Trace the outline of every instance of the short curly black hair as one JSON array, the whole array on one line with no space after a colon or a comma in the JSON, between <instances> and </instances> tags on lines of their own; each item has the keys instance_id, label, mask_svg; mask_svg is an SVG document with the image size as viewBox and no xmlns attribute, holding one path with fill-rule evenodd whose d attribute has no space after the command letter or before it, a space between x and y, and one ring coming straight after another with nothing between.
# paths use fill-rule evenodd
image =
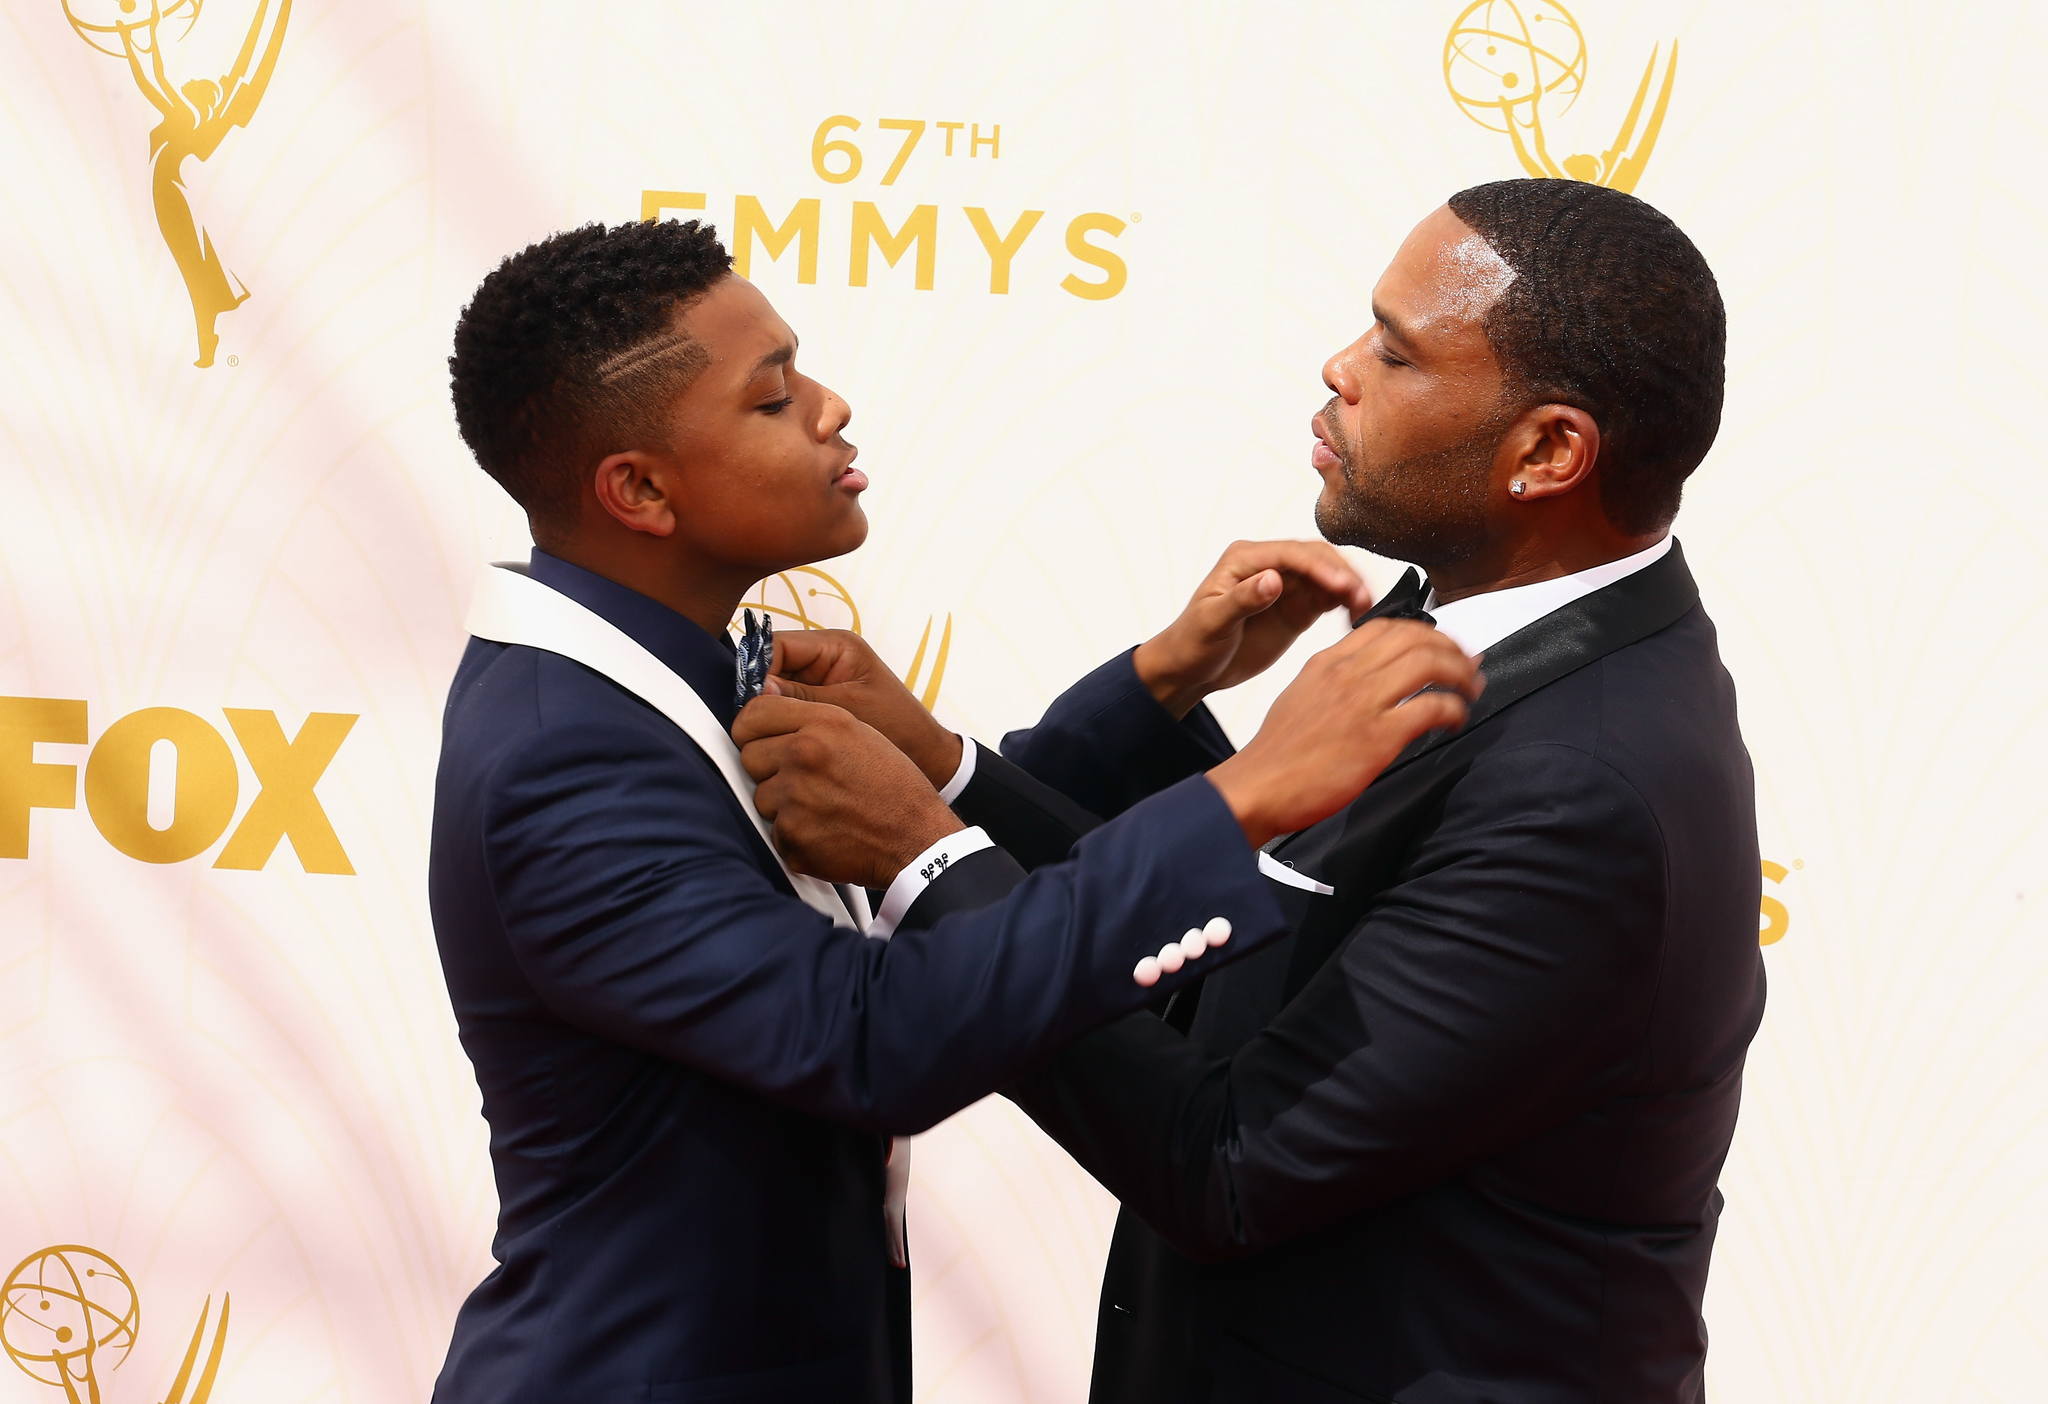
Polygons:
<instances>
[{"instance_id":1,"label":"short curly black hair","mask_svg":"<svg viewBox=\"0 0 2048 1404\"><path fill-rule=\"evenodd\" d=\"M1668 525L1679 509L1684 482L1702 461L1717 435L1725 393L1726 315L1716 280L1699 250L1668 217L1631 195L1573 179L1515 179L1474 186L1449 198L1451 212L1491 245L1517 276L1486 315L1484 330L1508 381L1508 394L1526 405L1548 402L1573 404L1592 415L1602 431L1599 467L1603 510L1616 527L1640 536Z\"/></svg>"},{"instance_id":2,"label":"short curly black hair","mask_svg":"<svg viewBox=\"0 0 2048 1404\"><path fill-rule=\"evenodd\" d=\"M449 365L456 424L479 464L527 511L537 542L543 545L569 529L579 496L579 476L608 454L662 442L664 413L707 362L707 353L677 328L675 315L729 274L732 259L709 224L665 221L583 226L539 241L504 260L482 283L457 323Z\"/></svg>"}]
</instances>

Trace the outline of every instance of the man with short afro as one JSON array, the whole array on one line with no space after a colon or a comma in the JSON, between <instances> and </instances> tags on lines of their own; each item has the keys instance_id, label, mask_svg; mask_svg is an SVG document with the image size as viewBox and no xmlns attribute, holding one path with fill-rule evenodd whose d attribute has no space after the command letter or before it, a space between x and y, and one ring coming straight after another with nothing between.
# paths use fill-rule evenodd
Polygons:
<instances>
[{"instance_id":1,"label":"man with short afro","mask_svg":"<svg viewBox=\"0 0 2048 1404\"><path fill-rule=\"evenodd\" d=\"M660 414L707 363L705 350L673 327L674 316L730 273L731 260L712 227L695 222L649 221L610 228L594 224L550 236L505 262L485 278L457 325L449 366L456 423L481 467L533 517L537 544L553 541L574 505L577 484L572 465L661 436Z\"/></svg>"}]
</instances>

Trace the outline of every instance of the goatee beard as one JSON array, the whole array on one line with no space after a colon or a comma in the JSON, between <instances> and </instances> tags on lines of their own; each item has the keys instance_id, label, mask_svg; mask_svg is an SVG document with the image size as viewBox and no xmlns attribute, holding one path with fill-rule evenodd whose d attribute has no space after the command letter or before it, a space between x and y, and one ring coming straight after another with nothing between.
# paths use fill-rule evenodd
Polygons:
<instances>
[{"instance_id":1,"label":"goatee beard","mask_svg":"<svg viewBox=\"0 0 2048 1404\"><path fill-rule=\"evenodd\" d=\"M1318 529L1326 539L1435 571L1464 562L1487 545L1487 497L1493 454L1501 426L1489 423L1478 427L1465 441L1386 465L1368 467L1329 414L1321 420L1325 437L1341 464L1343 487L1340 494L1325 493L1317 502L1315 516Z\"/></svg>"}]
</instances>

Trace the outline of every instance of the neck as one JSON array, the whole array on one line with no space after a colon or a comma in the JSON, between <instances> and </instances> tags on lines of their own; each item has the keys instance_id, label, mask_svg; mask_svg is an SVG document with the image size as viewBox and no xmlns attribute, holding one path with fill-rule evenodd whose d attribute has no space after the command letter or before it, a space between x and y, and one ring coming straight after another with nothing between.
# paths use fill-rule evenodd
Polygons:
<instances>
[{"instance_id":1,"label":"neck","mask_svg":"<svg viewBox=\"0 0 2048 1404\"><path fill-rule=\"evenodd\" d=\"M1429 581L1439 603L1447 604L1472 596L1573 575L1649 549L1668 535L1668 527L1636 537L1614 532L1559 541L1527 540L1503 545L1458 562L1429 567Z\"/></svg>"},{"instance_id":2,"label":"neck","mask_svg":"<svg viewBox=\"0 0 2048 1404\"><path fill-rule=\"evenodd\" d=\"M593 543L579 538L542 546L549 554L657 601L697 624L715 638L724 633L748 590L772 571L686 557L673 552L647 549L647 543L667 544L663 538L643 537L636 533L631 541Z\"/></svg>"}]
</instances>

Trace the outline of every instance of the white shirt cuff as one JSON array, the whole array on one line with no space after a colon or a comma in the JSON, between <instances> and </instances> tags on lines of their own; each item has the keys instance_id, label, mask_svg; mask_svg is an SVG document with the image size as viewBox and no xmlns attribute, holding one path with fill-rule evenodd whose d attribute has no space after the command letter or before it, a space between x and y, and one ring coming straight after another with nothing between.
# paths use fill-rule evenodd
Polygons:
<instances>
[{"instance_id":1,"label":"white shirt cuff","mask_svg":"<svg viewBox=\"0 0 2048 1404\"><path fill-rule=\"evenodd\" d=\"M972 738L964 735L960 738L962 742L962 757L956 772L946 785L939 790L939 797L949 806L953 804L972 781L975 772L978 748Z\"/></svg>"},{"instance_id":2,"label":"white shirt cuff","mask_svg":"<svg viewBox=\"0 0 2048 1404\"><path fill-rule=\"evenodd\" d=\"M970 854L995 846L981 827L971 827L946 836L928 848L900 872L889 888L866 934L881 939L890 939L899 922L929 885L945 872L948 867Z\"/></svg>"}]
</instances>

